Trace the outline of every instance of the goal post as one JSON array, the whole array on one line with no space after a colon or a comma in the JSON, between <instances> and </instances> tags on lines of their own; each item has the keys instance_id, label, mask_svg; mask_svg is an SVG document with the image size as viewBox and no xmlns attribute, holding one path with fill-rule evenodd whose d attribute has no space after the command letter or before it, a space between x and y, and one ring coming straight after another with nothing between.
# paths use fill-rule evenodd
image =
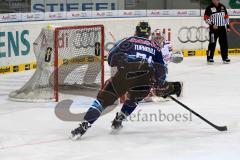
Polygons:
<instances>
[{"instance_id":1,"label":"goal post","mask_svg":"<svg viewBox=\"0 0 240 160\"><path fill-rule=\"evenodd\" d=\"M9 99L16 101L43 102L54 101L59 101L59 94L62 90L66 91L67 89L69 94L74 90L99 90L104 84L104 25L88 25L86 26L77 26L49 27L43 28L40 34L33 44L37 63L37 67L35 72L29 81L20 89L9 94Z\"/></svg>"}]
</instances>

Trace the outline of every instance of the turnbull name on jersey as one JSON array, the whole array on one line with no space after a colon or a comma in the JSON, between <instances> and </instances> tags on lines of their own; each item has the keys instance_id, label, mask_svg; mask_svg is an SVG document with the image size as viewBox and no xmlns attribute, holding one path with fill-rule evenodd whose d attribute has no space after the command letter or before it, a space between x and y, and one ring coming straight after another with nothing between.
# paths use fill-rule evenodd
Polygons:
<instances>
[{"instance_id":1,"label":"turnbull name on jersey","mask_svg":"<svg viewBox=\"0 0 240 160\"><path fill-rule=\"evenodd\" d=\"M155 55L155 49L153 48L141 45L135 45L135 50L140 51L144 51L152 54Z\"/></svg>"}]
</instances>

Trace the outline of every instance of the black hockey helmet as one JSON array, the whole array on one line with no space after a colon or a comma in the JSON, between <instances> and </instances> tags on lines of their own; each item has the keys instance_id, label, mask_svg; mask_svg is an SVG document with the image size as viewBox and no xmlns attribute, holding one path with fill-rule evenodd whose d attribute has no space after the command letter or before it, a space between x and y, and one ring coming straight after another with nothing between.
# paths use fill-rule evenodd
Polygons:
<instances>
[{"instance_id":1,"label":"black hockey helmet","mask_svg":"<svg viewBox=\"0 0 240 160\"><path fill-rule=\"evenodd\" d=\"M146 38L148 39L151 33L151 28L148 23L149 22L140 22L136 27L135 36Z\"/></svg>"}]
</instances>

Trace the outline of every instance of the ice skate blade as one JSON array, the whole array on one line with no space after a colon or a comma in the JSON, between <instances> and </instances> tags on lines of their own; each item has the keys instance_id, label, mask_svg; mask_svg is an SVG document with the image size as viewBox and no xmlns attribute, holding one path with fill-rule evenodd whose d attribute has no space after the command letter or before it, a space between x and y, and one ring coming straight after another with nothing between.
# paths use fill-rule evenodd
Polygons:
<instances>
[{"instance_id":1,"label":"ice skate blade","mask_svg":"<svg viewBox=\"0 0 240 160\"><path fill-rule=\"evenodd\" d=\"M68 138L72 141L79 141L80 140L82 136L81 135L77 135L75 136L71 136Z\"/></svg>"},{"instance_id":2,"label":"ice skate blade","mask_svg":"<svg viewBox=\"0 0 240 160\"><path fill-rule=\"evenodd\" d=\"M115 135L117 134L122 130L123 126L121 127L117 129L116 129L112 127L112 129L110 133L110 134Z\"/></svg>"},{"instance_id":3,"label":"ice skate blade","mask_svg":"<svg viewBox=\"0 0 240 160\"><path fill-rule=\"evenodd\" d=\"M230 64L230 62L223 61L223 64Z\"/></svg>"},{"instance_id":4,"label":"ice skate blade","mask_svg":"<svg viewBox=\"0 0 240 160\"><path fill-rule=\"evenodd\" d=\"M207 62L208 65L213 65L215 63L213 62Z\"/></svg>"}]
</instances>

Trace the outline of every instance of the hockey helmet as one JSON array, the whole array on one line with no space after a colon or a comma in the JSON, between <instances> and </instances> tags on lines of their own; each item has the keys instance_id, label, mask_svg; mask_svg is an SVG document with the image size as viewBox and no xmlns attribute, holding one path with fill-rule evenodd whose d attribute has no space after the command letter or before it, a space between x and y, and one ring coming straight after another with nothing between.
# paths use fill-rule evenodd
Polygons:
<instances>
[{"instance_id":1,"label":"hockey helmet","mask_svg":"<svg viewBox=\"0 0 240 160\"><path fill-rule=\"evenodd\" d=\"M160 30L161 29L156 29L156 31L155 29L153 33L152 31L151 40L152 40L158 43L158 44L162 44L165 40L165 33Z\"/></svg>"},{"instance_id":2,"label":"hockey helmet","mask_svg":"<svg viewBox=\"0 0 240 160\"><path fill-rule=\"evenodd\" d=\"M135 36L146 38L148 39L151 33L151 28L148 23L149 22L140 22L136 27Z\"/></svg>"}]
</instances>

